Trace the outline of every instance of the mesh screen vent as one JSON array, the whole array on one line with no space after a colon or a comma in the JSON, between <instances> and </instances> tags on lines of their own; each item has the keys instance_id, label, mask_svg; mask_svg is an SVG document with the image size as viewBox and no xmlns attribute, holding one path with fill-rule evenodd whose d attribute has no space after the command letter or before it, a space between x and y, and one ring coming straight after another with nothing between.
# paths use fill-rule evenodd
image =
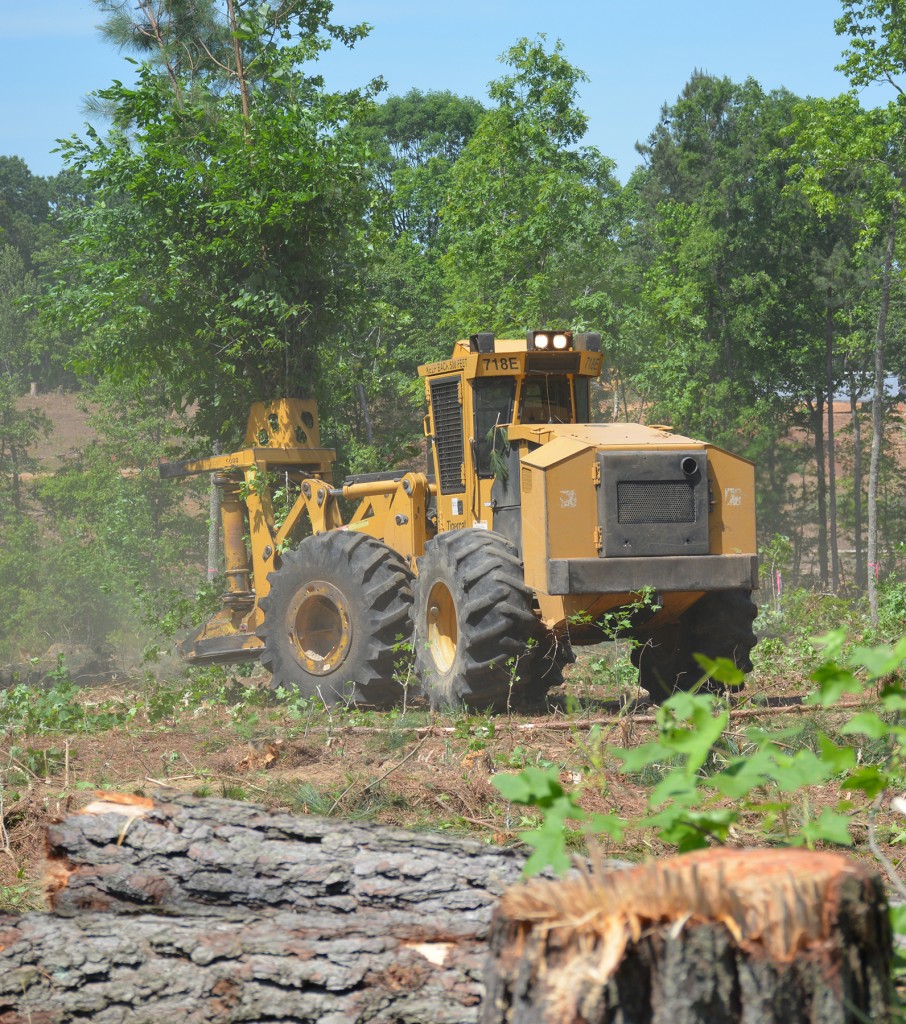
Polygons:
<instances>
[{"instance_id":1,"label":"mesh screen vent","mask_svg":"<svg viewBox=\"0 0 906 1024\"><path fill-rule=\"evenodd\" d=\"M440 489L441 493L457 493L463 491L462 466L464 459L464 446L462 416L459 401L459 377L453 377L432 381L430 385L431 393Z\"/></svg>"},{"instance_id":2,"label":"mesh screen vent","mask_svg":"<svg viewBox=\"0 0 906 1024\"><path fill-rule=\"evenodd\" d=\"M696 522L694 484L688 481L620 481L617 486L618 522L622 524L672 524Z\"/></svg>"}]
</instances>

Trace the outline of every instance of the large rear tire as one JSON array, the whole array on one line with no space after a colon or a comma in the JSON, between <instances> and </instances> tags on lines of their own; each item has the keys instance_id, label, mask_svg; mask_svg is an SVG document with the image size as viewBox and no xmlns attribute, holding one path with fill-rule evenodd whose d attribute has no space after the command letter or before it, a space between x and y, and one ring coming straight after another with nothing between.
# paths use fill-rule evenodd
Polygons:
<instances>
[{"instance_id":1,"label":"large rear tire","mask_svg":"<svg viewBox=\"0 0 906 1024\"><path fill-rule=\"evenodd\" d=\"M632 651L632 662L639 670L639 681L653 702L660 704L675 692L693 689L702 677L703 671L694 658L694 654L701 654L713 659L724 658L731 660L745 673L753 670L750 654L757 641L752 625L758 611L749 590L711 591L698 600L677 622L644 636L638 637L639 645Z\"/></svg>"},{"instance_id":2,"label":"large rear tire","mask_svg":"<svg viewBox=\"0 0 906 1024\"><path fill-rule=\"evenodd\" d=\"M523 569L516 549L501 535L477 529L444 533L429 541L419 561L413 603L415 662L422 686L433 707L453 707L464 704L477 709L505 710L525 699L537 700L547 687L561 681L558 672L539 673L528 643L539 623L532 609L532 591L525 585Z\"/></svg>"},{"instance_id":3,"label":"large rear tire","mask_svg":"<svg viewBox=\"0 0 906 1024\"><path fill-rule=\"evenodd\" d=\"M412 574L405 562L386 545L368 536L346 531L334 531L303 539L296 549L283 553L280 568L269 575L270 593L259 602L265 619L256 632L265 644L260 663L272 672L271 688L296 686L305 696L317 696L330 706L347 701L383 707L397 703L402 697L402 685L394 678L399 642L409 637Z\"/></svg>"}]
</instances>

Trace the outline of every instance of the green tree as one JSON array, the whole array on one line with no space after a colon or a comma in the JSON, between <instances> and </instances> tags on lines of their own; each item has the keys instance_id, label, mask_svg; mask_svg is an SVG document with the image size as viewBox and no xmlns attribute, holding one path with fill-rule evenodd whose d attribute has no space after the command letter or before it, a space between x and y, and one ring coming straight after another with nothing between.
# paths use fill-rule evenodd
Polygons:
<instances>
[{"instance_id":1,"label":"green tree","mask_svg":"<svg viewBox=\"0 0 906 1024\"><path fill-rule=\"evenodd\" d=\"M449 297L445 323L460 337L479 330L520 333L537 326L589 325L602 330L612 325L613 309L608 271L618 256L614 238L620 215L618 183L613 176L614 163L592 147L579 147L587 128L587 118L576 106L577 89L586 76L565 59L559 41L548 50L544 35L534 40L521 39L500 58L512 71L490 84L489 95L497 105L483 116L454 168L442 219L450 244L442 260Z\"/></svg>"},{"instance_id":2,"label":"green tree","mask_svg":"<svg viewBox=\"0 0 906 1024\"><path fill-rule=\"evenodd\" d=\"M906 175L903 171L904 133L906 126L906 95L901 84L906 76L906 38L902 12L896 0L843 0L843 16L836 22L837 33L850 37L841 67L854 87L884 83L893 87L896 97L885 106L864 111L853 93L818 103L809 111L798 111L797 125L800 160L795 169L799 186L818 210L832 209L840 203L837 185L842 178L848 183L848 203L857 205L860 229L858 252L865 264L873 269L877 288L877 310L873 346L872 441L868 485L868 593L873 621L878 617L877 573L881 540L879 499L886 414L885 378L892 368L903 364L889 344L892 293L897 284L902 238L901 226L906 206Z\"/></svg>"},{"instance_id":3,"label":"green tree","mask_svg":"<svg viewBox=\"0 0 906 1024\"><path fill-rule=\"evenodd\" d=\"M152 381L141 398L127 399L115 384L109 381L85 388L82 397L95 438L66 459L59 470L36 481L34 488L43 516L23 523L32 536L26 548L35 565L34 572L26 574L7 613L10 636L22 647L40 655L51 640L121 648L121 654L139 654L137 637L155 633L175 598L196 574L206 524L192 513L202 480L177 489L159 478L158 459L174 457L188 445L197 444L185 416L174 415L161 388ZM12 545L0 545L0 568L10 568L24 561L16 546L22 544L22 532L15 523Z\"/></svg>"},{"instance_id":4,"label":"green tree","mask_svg":"<svg viewBox=\"0 0 906 1024\"><path fill-rule=\"evenodd\" d=\"M806 423L818 436L818 509L819 553L823 579L827 578L828 515L823 426L828 396L834 389L827 375L828 322L841 296L827 288L827 274L852 226L845 216L820 218L801 197L784 191L791 158L789 123L798 98L783 90L767 93L753 79L741 84L696 71L675 103L663 109L660 121L641 150L646 164L630 179L631 225L623 241L637 282L638 308L623 327L633 383L658 420L746 453L755 461L759 478L760 522L767 533L789 532L790 478L808 449L793 450L785 439L809 402L814 413Z\"/></svg>"},{"instance_id":5,"label":"green tree","mask_svg":"<svg viewBox=\"0 0 906 1024\"><path fill-rule=\"evenodd\" d=\"M338 360L329 370L331 435L342 439L352 468L374 468L398 460L401 454L411 461L413 450L405 444L419 433L425 392L416 370L419 364L448 354L453 340L447 328L440 326L446 295L440 262L450 238L439 217L454 165L484 110L477 101L447 92L422 93L415 90L375 105L363 120L363 134L368 146L373 203L370 218L371 257L367 264L364 285L368 301L350 319L350 331L355 340L345 359Z\"/></svg>"},{"instance_id":6,"label":"green tree","mask_svg":"<svg viewBox=\"0 0 906 1024\"><path fill-rule=\"evenodd\" d=\"M33 270L33 255L52 241L51 210L55 192L54 180L33 175L23 160L18 157L0 156L0 243L13 247L18 252L26 270Z\"/></svg>"},{"instance_id":7,"label":"green tree","mask_svg":"<svg viewBox=\"0 0 906 1024\"><path fill-rule=\"evenodd\" d=\"M69 211L70 232L60 267L60 284L47 307L54 322L83 333L75 361L82 373L110 377L138 394L150 381L160 381L174 408L196 403L198 424L212 437L239 427L251 399L316 392L325 365L334 362L350 341L344 332L350 310L362 301L361 269L367 255L366 217L369 201L362 146L354 125L367 105L361 93L333 94L305 66L333 41L352 44L366 29L342 29L329 21L330 3L312 0L276 7L238 0L204 18L197 36L184 39L174 18L167 39L203 53L212 18L231 36L231 53L182 63L169 59L169 41L157 43L160 58L140 64L133 88L117 83L98 94L114 114L113 128L105 138L92 128L63 146L68 163L84 177L92 200ZM154 9L175 12L176 5L161 5Z\"/></svg>"},{"instance_id":8,"label":"green tree","mask_svg":"<svg viewBox=\"0 0 906 1024\"><path fill-rule=\"evenodd\" d=\"M24 259L13 245L0 243L0 483L0 519L8 512L20 513L23 509L22 474L34 467L28 450L42 434L46 435L50 428L49 422L37 409L22 408L21 399L28 392L37 356L33 318L24 307L25 299L35 291L34 277L26 269Z\"/></svg>"}]
</instances>

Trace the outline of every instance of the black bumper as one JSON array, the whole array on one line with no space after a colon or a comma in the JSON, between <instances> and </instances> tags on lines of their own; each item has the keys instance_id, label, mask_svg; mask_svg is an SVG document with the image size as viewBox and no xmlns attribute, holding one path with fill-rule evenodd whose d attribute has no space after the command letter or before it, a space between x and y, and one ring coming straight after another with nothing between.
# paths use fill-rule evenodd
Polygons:
<instances>
[{"instance_id":1,"label":"black bumper","mask_svg":"<svg viewBox=\"0 0 906 1024\"><path fill-rule=\"evenodd\" d=\"M649 587L663 592L690 591L708 591L734 589L755 590L758 586L758 560L755 554L739 555L690 555L653 557L554 559L548 563L548 593L552 595L630 593Z\"/></svg>"}]
</instances>

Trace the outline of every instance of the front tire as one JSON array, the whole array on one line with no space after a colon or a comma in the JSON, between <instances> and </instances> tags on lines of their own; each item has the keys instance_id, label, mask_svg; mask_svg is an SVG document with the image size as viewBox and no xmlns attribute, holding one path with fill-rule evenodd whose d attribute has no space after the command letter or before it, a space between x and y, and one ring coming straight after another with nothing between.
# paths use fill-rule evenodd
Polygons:
<instances>
[{"instance_id":1,"label":"front tire","mask_svg":"<svg viewBox=\"0 0 906 1024\"><path fill-rule=\"evenodd\" d=\"M334 531L303 539L296 549L283 553L280 568L269 575L270 593L259 602L265 619L256 632L265 644L259 661L272 672L271 688L296 686L304 696L319 696L328 706L348 701L383 707L394 705L402 696L401 684L394 678L398 644L410 634L411 572L404 561L384 544L367 535L344 531Z\"/></svg>"},{"instance_id":2,"label":"front tire","mask_svg":"<svg viewBox=\"0 0 906 1024\"><path fill-rule=\"evenodd\" d=\"M464 704L477 709L505 710L519 699L520 691L531 692L539 683L521 680L532 660L526 649L538 621L532 609L532 592L525 584L522 566L515 548L499 534L476 529L444 533L429 541L418 563L418 575L414 584L413 622L416 668L424 690L433 707L449 708Z\"/></svg>"},{"instance_id":3,"label":"front tire","mask_svg":"<svg viewBox=\"0 0 906 1024\"><path fill-rule=\"evenodd\" d=\"M712 591L704 595L675 622L639 639L639 645L632 651L632 662L639 670L639 681L654 703L660 704L675 692L691 690L702 677L703 672L693 656L697 653L712 659L727 658L745 673L752 671L751 652L758 640L751 626L757 614L757 608L748 590Z\"/></svg>"}]
</instances>

